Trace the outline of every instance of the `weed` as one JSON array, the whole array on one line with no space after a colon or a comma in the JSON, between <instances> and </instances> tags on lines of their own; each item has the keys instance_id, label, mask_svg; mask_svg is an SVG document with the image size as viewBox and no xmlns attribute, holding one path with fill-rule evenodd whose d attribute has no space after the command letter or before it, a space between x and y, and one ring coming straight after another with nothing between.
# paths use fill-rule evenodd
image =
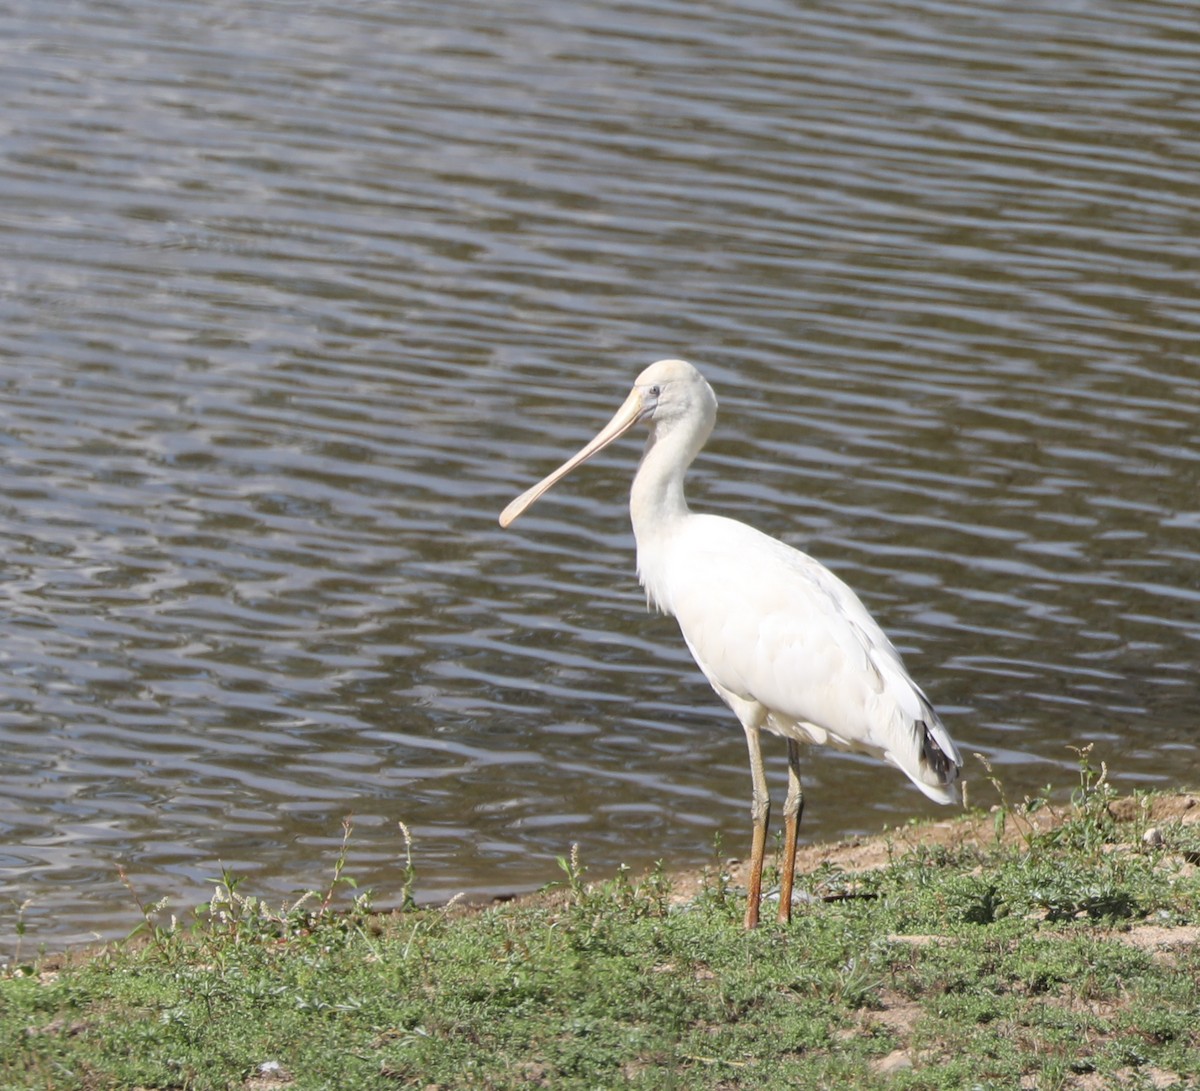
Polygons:
<instances>
[{"instance_id":1,"label":"weed","mask_svg":"<svg viewBox=\"0 0 1200 1091\"><path fill-rule=\"evenodd\" d=\"M572 902L576 907L583 907L587 901L588 891L584 881L587 869L580 861L578 843L573 843L568 857L560 856L556 858L558 866L566 877L566 884L571 896ZM557 884L548 884L552 886Z\"/></svg>"},{"instance_id":2,"label":"weed","mask_svg":"<svg viewBox=\"0 0 1200 1091\"><path fill-rule=\"evenodd\" d=\"M995 923L1001 916L1006 915L1008 908L1007 903L997 883L972 877L970 885L962 901L960 910L962 920L968 924L985 925Z\"/></svg>"},{"instance_id":3,"label":"weed","mask_svg":"<svg viewBox=\"0 0 1200 1091\"><path fill-rule=\"evenodd\" d=\"M12 902L16 915L14 929L16 937L16 942L11 961L7 966L0 966L0 969L10 970L14 967L21 965L23 943L27 928L24 917L26 912L33 903L33 899L29 898L20 903Z\"/></svg>"},{"instance_id":4,"label":"weed","mask_svg":"<svg viewBox=\"0 0 1200 1091\"><path fill-rule=\"evenodd\" d=\"M875 996L882 985L884 980L877 963L877 957L873 951L863 955L851 955L839 969L836 978L836 985L831 998L852 1011L866 1006Z\"/></svg>"},{"instance_id":5,"label":"weed","mask_svg":"<svg viewBox=\"0 0 1200 1091\"><path fill-rule=\"evenodd\" d=\"M637 892L644 901L647 912L659 917L665 917L669 910L673 882L665 871L662 859L656 861L652 870L639 886Z\"/></svg>"},{"instance_id":6,"label":"weed","mask_svg":"<svg viewBox=\"0 0 1200 1091\"><path fill-rule=\"evenodd\" d=\"M1021 805L1014 805L1010 800L1003 782L996 773L989 759L983 754L975 752L973 756L984 765L989 781L995 789L1000 799L1000 805L994 810L993 829L995 844L998 848L1002 844L1009 817L1018 825L1020 834L1026 845L1030 845L1037 831L1028 817L1045 806L1051 789L1047 788L1043 796L1032 797L1026 796Z\"/></svg>"},{"instance_id":7,"label":"weed","mask_svg":"<svg viewBox=\"0 0 1200 1091\"><path fill-rule=\"evenodd\" d=\"M176 927L175 917L171 916L169 925L165 926L159 922L158 916L169 903L169 898L163 897L152 903L147 903L139 896L138 892L123 865L118 865L117 870L119 879L129 892L131 897L141 916L141 921L131 932L128 938L144 933L148 935L152 943L165 954L169 952L169 944Z\"/></svg>"},{"instance_id":8,"label":"weed","mask_svg":"<svg viewBox=\"0 0 1200 1091\"><path fill-rule=\"evenodd\" d=\"M345 884L356 890L357 886L356 880L343 874L348 855L350 839L353 827L352 815L346 815L342 821L342 839L339 852L335 860L333 875L322 900L319 912L323 914L328 911L332 902L337 888L341 884Z\"/></svg>"},{"instance_id":9,"label":"weed","mask_svg":"<svg viewBox=\"0 0 1200 1091\"><path fill-rule=\"evenodd\" d=\"M1091 762L1093 743L1081 748L1068 747L1077 754L1079 783L1072 793L1073 820L1066 823L1061 828L1065 833L1076 838L1078 847L1092 853L1111 840L1115 823L1109 807L1117 795L1108 780L1107 763L1101 762L1098 770Z\"/></svg>"},{"instance_id":10,"label":"weed","mask_svg":"<svg viewBox=\"0 0 1200 1091\"><path fill-rule=\"evenodd\" d=\"M1181 858L1184 863L1192 865L1200 865L1200 823L1185 825L1177 823L1163 831L1163 844L1165 849Z\"/></svg>"},{"instance_id":11,"label":"weed","mask_svg":"<svg viewBox=\"0 0 1200 1091\"><path fill-rule=\"evenodd\" d=\"M404 843L405 863L403 873L401 910L406 911L416 910L417 906L414 894L416 871L413 856L413 840L409 827L402 821L398 823Z\"/></svg>"}]
</instances>

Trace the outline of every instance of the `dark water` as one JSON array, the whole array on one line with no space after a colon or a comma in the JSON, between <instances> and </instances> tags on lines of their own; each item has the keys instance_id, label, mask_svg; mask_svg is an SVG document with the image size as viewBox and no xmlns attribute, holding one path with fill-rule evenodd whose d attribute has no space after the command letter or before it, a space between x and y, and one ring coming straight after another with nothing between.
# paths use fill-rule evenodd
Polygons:
<instances>
[{"instance_id":1,"label":"dark water","mask_svg":"<svg viewBox=\"0 0 1200 1091\"><path fill-rule=\"evenodd\" d=\"M717 387L723 414L690 488L695 506L740 517L814 553L854 585L898 643L966 751L986 753L1015 795L1071 780L1075 746L1093 743L1121 789L1200 783L1196 682L1200 642L1200 28L1192 2L743 4L117 2L18 3L0 15L0 528L4 549L0 643L0 939L10 946L18 920L48 945L125 932L137 921L118 863L146 901L165 894L184 915L223 863L273 899L329 880L345 813L356 821L348 869L385 904L399 896L400 819L413 828L420 897L522 890L550 881L573 840L591 867L695 864L745 848L749 791L742 733L694 669L671 621L645 615L624 505L638 444L630 439L564 484L507 533L494 522L502 505L594 434L644 365L664 355L691 358ZM807 836L833 838L936 811L892 769L814 751L807 776ZM970 758L976 800L993 798Z\"/></svg>"}]
</instances>

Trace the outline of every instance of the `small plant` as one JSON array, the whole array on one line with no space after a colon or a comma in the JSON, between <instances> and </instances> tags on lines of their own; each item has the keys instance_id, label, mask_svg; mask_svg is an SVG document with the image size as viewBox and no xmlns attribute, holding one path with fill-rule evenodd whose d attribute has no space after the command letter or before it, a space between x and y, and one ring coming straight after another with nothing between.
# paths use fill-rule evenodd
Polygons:
<instances>
[{"instance_id":1,"label":"small plant","mask_svg":"<svg viewBox=\"0 0 1200 1091\"><path fill-rule=\"evenodd\" d=\"M304 892L295 902L274 913L263 899L238 892L244 878L235 876L223 864L220 877L208 880L214 884L213 894L209 901L197 907L195 912L198 922L210 937L223 937L235 942L275 940L309 930L325 910L319 907L315 914L305 911L305 906L319 897L315 891Z\"/></svg>"},{"instance_id":2,"label":"small plant","mask_svg":"<svg viewBox=\"0 0 1200 1091\"><path fill-rule=\"evenodd\" d=\"M1116 823L1109 806L1117 795L1108 780L1108 765L1102 761L1098 770L1092 763L1091 755L1093 744L1082 747L1068 747L1077 754L1079 780L1071 795L1072 810L1069 818L1049 835L1050 842L1058 847L1078 851L1098 858L1113 839Z\"/></svg>"},{"instance_id":3,"label":"small plant","mask_svg":"<svg viewBox=\"0 0 1200 1091\"><path fill-rule=\"evenodd\" d=\"M637 891L646 901L646 906L654 916L666 916L669 910L672 885L670 877L666 873L662 859L656 861L653 870L638 887Z\"/></svg>"},{"instance_id":4,"label":"small plant","mask_svg":"<svg viewBox=\"0 0 1200 1091\"><path fill-rule=\"evenodd\" d=\"M33 899L29 898L20 903L12 902L16 912L16 919L14 927L16 942L11 962L6 965L0 964L0 971L7 972L13 972L15 967L20 966L21 960L23 943L27 929L24 917L25 912L33 903Z\"/></svg>"},{"instance_id":5,"label":"small plant","mask_svg":"<svg viewBox=\"0 0 1200 1091\"><path fill-rule=\"evenodd\" d=\"M1034 888L1031 893L1033 901L1043 909L1047 920L1057 922L1086 917L1093 920L1120 920L1138 915L1140 910L1137 900L1131 892L1112 881L1102 878L1079 882L1071 875L1055 875L1042 885Z\"/></svg>"},{"instance_id":6,"label":"small plant","mask_svg":"<svg viewBox=\"0 0 1200 1091\"><path fill-rule=\"evenodd\" d=\"M1006 901L995 882L977 882L974 889L962 907L962 919L967 923L985 925L994 923L1007 913Z\"/></svg>"},{"instance_id":7,"label":"small plant","mask_svg":"<svg viewBox=\"0 0 1200 1091\"><path fill-rule=\"evenodd\" d=\"M350 815L342 821L342 839L330 882L323 892L305 890L293 901L273 909L265 899L241 892L244 879L222 864L220 874L207 880L214 885L209 900L195 907L190 934L194 941L203 943L209 956L220 961L228 944L275 944L321 933L325 942L336 936L362 935L361 923L371 910L371 892L358 893L348 911L336 910L333 900L342 885L357 890L357 881L344 873L353 826ZM127 938L146 933L162 957L177 957L184 934L173 914L166 925L158 919L169 901L164 897L152 903L145 902L123 868L118 868L119 877L130 893L143 919ZM409 879L411 883L411 854Z\"/></svg>"},{"instance_id":8,"label":"small plant","mask_svg":"<svg viewBox=\"0 0 1200 1091\"><path fill-rule=\"evenodd\" d=\"M410 828L401 820L398 824L404 841L405 850L405 864L403 872L403 879L401 909L406 912L417 908L413 891L416 877L416 871L413 856L413 840Z\"/></svg>"},{"instance_id":9,"label":"small plant","mask_svg":"<svg viewBox=\"0 0 1200 1091\"><path fill-rule=\"evenodd\" d=\"M578 907L582 907L586 903L588 891L584 879L587 869L580 861L578 843L572 843L569 857L557 857L557 864L566 876L567 886L571 894L573 904Z\"/></svg>"},{"instance_id":10,"label":"small plant","mask_svg":"<svg viewBox=\"0 0 1200 1091\"><path fill-rule=\"evenodd\" d=\"M698 904L724 909L730 903L729 890L730 874L724 856L721 836L719 831L713 836L713 862L702 869L700 890L696 900Z\"/></svg>"},{"instance_id":11,"label":"small plant","mask_svg":"<svg viewBox=\"0 0 1200 1091\"><path fill-rule=\"evenodd\" d=\"M352 815L347 814L342 821L342 840L338 856L335 860L333 876L323 898L319 912L324 915L329 909L336 890L339 884L349 885L352 889L357 889L357 881L352 877L343 875L348 853L349 842L353 827Z\"/></svg>"},{"instance_id":12,"label":"small plant","mask_svg":"<svg viewBox=\"0 0 1200 1091\"><path fill-rule=\"evenodd\" d=\"M117 870L119 879L129 892L143 920L128 934L127 939L143 933L147 934L154 945L163 955L171 954L171 942L177 933L177 923L173 914L168 925L164 926L157 918L169 903L169 898L163 897L152 903L147 903L141 898L123 866L118 864Z\"/></svg>"},{"instance_id":13,"label":"small plant","mask_svg":"<svg viewBox=\"0 0 1200 1091\"><path fill-rule=\"evenodd\" d=\"M1187 864L1200 865L1200 824L1183 825L1179 824L1166 831L1165 844L1173 852L1179 855Z\"/></svg>"},{"instance_id":14,"label":"small plant","mask_svg":"<svg viewBox=\"0 0 1200 1091\"><path fill-rule=\"evenodd\" d=\"M1072 794L1072 802L1076 809L1085 815L1103 819L1111 823L1111 816L1108 809L1116 794L1108 780L1108 765L1102 761L1098 771L1090 760L1094 743L1081 748L1069 746L1077 755L1079 772L1079 784Z\"/></svg>"},{"instance_id":15,"label":"small plant","mask_svg":"<svg viewBox=\"0 0 1200 1091\"><path fill-rule=\"evenodd\" d=\"M989 781L995 789L1000 799L1000 806L994 811L993 830L996 847L1001 846L1006 829L1008 817L1011 816L1020 829L1020 835L1027 848L1031 846L1037 832L1028 817L1047 804L1045 797L1026 797L1022 804L1016 806L1010 801L1003 783L995 772L991 763L985 755L975 752L973 756L984 765Z\"/></svg>"}]
</instances>

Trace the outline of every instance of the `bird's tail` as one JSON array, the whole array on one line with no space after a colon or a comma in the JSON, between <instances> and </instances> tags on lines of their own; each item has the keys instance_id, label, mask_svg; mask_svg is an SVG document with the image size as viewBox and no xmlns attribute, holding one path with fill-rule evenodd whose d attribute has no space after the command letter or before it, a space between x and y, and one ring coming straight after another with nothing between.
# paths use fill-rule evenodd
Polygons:
<instances>
[{"instance_id":1,"label":"bird's tail","mask_svg":"<svg viewBox=\"0 0 1200 1091\"><path fill-rule=\"evenodd\" d=\"M962 766L961 756L955 744L933 710L929 708L929 714L925 720L917 720L912 727L920 736L920 747L917 775L906 769L914 783L930 798L939 803L948 804L958 802L959 794L957 784Z\"/></svg>"}]
</instances>

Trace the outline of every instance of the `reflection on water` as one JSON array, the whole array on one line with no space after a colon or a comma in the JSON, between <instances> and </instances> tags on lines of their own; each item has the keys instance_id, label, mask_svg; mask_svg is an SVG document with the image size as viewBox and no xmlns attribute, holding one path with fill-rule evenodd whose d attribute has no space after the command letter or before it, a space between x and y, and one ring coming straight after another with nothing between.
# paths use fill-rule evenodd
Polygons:
<instances>
[{"instance_id":1,"label":"reflection on water","mask_svg":"<svg viewBox=\"0 0 1200 1091\"><path fill-rule=\"evenodd\" d=\"M723 403L716 433L692 474L692 499L804 547L849 579L896 640L966 751L987 753L1016 795L1063 776L1072 746L1094 741L1122 787L1198 781L1195 666L1200 638L1197 237L1200 219L1199 41L1191 5L863 3L837 6L630 4L201 5L139 1L53 13L27 0L0 17L0 86L6 102L0 170L0 365L5 624L0 629L0 871L33 936L55 942L128 930L134 914L114 870L122 861L143 894L195 905L222 861L259 891L284 893L323 880L346 812L356 815L349 870L389 902L399 889L397 819L414 828L421 896L539 886L572 840L592 866L696 863L743 846L749 791L742 734L693 667L672 622L644 614L623 502L637 443L620 444L505 533L494 522L501 506L596 431L646 362L680 354L701 365ZM932 809L895 773L853 758L813 752L805 824L811 838L870 830Z\"/></svg>"}]
</instances>

